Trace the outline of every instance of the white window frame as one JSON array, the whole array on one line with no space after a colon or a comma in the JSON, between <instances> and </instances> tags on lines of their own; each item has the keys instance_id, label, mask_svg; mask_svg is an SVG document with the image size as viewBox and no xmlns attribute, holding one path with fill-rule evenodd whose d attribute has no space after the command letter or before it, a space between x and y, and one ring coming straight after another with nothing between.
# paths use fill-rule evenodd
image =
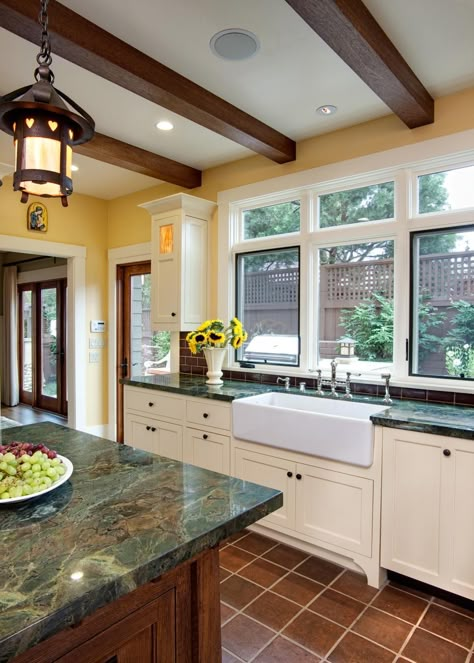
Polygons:
<instances>
[{"instance_id":1,"label":"white window frame","mask_svg":"<svg viewBox=\"0 0 474 663\"><path fill-rule=\"evenodd\" d=\"M285 375L310 376L315 365L317 328L317 297L311 295L317 263L317 252L321 247L381 239L394 240L394 319L393 384L397 386L466 392L472 391L472 381L410 376L406 352L406 340L409 336L410 248L410 232L466 225L474 223L474 208L427 214L417 214L417 179L419 175L474 165L474 129L461 133L292 174L222 192L218 195L219 215L218 265L220 276L218 294L218 316L226 320L235 314L235 254L247 251L300 245L300 316L301 350L300 367L284 367ZM372 221L318 229L316 225L316 208L319 194L346 190L388 181L395 180L395 219ZM241 211L253 207L260 207L297 199L301 199L301 232L237 242L236 229ZM275 374L283 368L276 365L256 365L255 372ZM234 371L244 370L234 361L234 353L229 351L227 366ZM374 383L374 378L357 378L361 382Z\"/></svg>"}]
</instances>

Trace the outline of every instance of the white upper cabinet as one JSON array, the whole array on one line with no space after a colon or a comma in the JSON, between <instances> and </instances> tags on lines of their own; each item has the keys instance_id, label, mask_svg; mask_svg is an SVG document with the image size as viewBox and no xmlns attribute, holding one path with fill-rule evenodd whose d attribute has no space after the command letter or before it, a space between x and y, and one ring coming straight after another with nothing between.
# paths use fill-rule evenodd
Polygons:
<instances>
[{"instance_id":1,"label":"white upper cabinet","mask_svg":"<svg viewBox=\"0 0 474 663\"><path fill-rule=\"evenodd\" d=\"M193 329L208 317L208 241L208 224L216 207L215 203L186 194L177 194L140 205L149 212L152 218L152 324L154 329L168 331L188 331Z\"/></svg>"}]
</instances>

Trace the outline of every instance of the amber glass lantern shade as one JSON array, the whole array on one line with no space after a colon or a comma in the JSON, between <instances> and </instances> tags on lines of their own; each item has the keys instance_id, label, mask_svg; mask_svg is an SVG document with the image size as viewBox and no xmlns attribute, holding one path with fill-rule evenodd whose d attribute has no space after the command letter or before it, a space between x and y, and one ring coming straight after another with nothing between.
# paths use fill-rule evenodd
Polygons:
<instances>
[{"instance_id":1,"label":"amber glass lantern shade","mask_svg":"<svg viewBox=\"0 0 474 663\"><path fill-rule=\"evenodd\" d=\"M88 141L94 136L94 121L68 97L54 88L49 79L50 73L48 67L39 67L39 81L32 86L18 90L0 99L0 128L13 136L15 151L15 169L13 179L13 189L22 191L21 202L27 203L29 194L42 197L60 197L63 205L67 207L67 198L73 191L71 174L72 156L72 146ZM65 101L75 110L70 110Z\"/></svg>"}]
</instances>

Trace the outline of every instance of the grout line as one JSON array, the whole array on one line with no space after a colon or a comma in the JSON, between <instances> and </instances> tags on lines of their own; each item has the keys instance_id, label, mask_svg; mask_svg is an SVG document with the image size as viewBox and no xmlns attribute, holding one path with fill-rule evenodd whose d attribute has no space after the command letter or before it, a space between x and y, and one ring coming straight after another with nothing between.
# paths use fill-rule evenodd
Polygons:
<instances>
[{"instance_id":1,"label":"grout line","mask_svg":"<svg viewBox=\"0 0 474 663\"><path fill-rule=\"evenodd\" d=\"M382 592L386 585L386 583L384 583L377 592L372 598L366 605L366 606L353 622L348 626L340 637L326 653L324 658L330 661L330 656L334 651L343 639L350 631L350 630L355 623L361 619L373 602L379 595ZM387 649L378 643L373 643L381 646L385 649ZM360 635L359 633L355 635Z\"/></svg>"},{"instance_id":2,"label":"grout line","mask_svg":"<svg viewBox=\"0 0 474 663\"><path fill-rule=\"evenodd\" d=\"M243 616L273 632L273 636L251 657L247 663L254 661L276 638L281 637L313 655L320 656L320 655L284 634L282 632L306 610L344 629L341 636L321 659L321 663L330 663L330 656L346 635L350 632L395 655L393 661L399 661L405 648L413 634L432 605L449 610L451 609L434 602L435 597L425 598L412 593L407 589L391 586L389 581L383 584L369 602L365 604L352 596L332 587L342 576L348 570L342 567L339 573L326 585L298 572L298 568L311 557L319 558L314 555L309 554L291 570L264 557L269 552L279 545L278 540L274 545L258 555L236 545L251 532L247 532L242 538L228 544L255 556L252 560L235 571L226 570L231 574L223 582L235 575L249 582L262 590L260 594L245 605L239 610L224 601L222 602L236 612L223 626L228 624L239 615ZM351 630L367 611L369 607L381 612L412 626L407 637L397 652L361 634ZM266 592L270 593L286 600L300 608L290 620L278 631L266 625L244 612L250 606ZM329 588L366 606L347 628L338 623L308 607ZM415 624L379 608L373 605L374 601L387 586L426 602L426 606ZM281 581L292 573L323 586L304 606L272 590ZM286 571L287 572L267 587L239 574L241 571L256 561L257 559L261 559ZM466 651L466 663L474 652L474 641L470 650L457 643L427 629L421 629L450 643L458 646ZM227 652L241 661L239 656L226 649ZM466 616L454 609L450 611L462 616ZM333 562L329 562L338 566Z\"/></svg>"}]
</instances>

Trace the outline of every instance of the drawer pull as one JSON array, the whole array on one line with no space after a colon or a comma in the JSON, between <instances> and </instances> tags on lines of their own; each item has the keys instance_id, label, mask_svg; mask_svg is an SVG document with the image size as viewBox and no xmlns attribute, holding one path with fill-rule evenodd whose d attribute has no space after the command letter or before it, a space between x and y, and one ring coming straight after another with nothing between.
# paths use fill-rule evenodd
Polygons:
<instances>
[{"instance_id":1,"label":"drawer pull","mask_svg":"<svg viewBox=\"0 0 474 663\"><path fill-rule=\"evenodd\" d=\"M204 440L207 440L208 438L208 434L203 434L202 436Z\"/></svg>"},{"instance_id":2,"label":"drawer pull","mask_svg":"<svg viewBox=\"0 0 474 663\"><path fill-rule=\"evenodd\" d=\"M209 416L209 414L205 412L204 414L203 412L203 418L207 419Z\"/></svg>"},{"instance_id":3,"label":"drawer pull","mask_svg":"<svg viewBox=\"0 0 474 663\"><path fill-rule=\"evenodd\" d=\"M148 431L152 428L148 425L146 427L147 432Z\"/></svg>"},{"instance_id":4,"label":"drawer pull","mask_svg":"<svg viewBox=\"0 0 474 663\"><path fill-rule=\"evenodd\" d=\"M151 427L151 431L154 432L156 431L156 427Z\"/></svg>"},{"instance_id":5,"label":"drawer pull","mask_svg":"<svg viewBox=\"0 0 474 663\"><path fill-rule=\"evenodd\" d=\"M172 312L171 315L173 317L177 316L176 315L176 312Z\"/></svg>"},{"instance_id":6,"label":"drawer pull","mask_svg":"<svg viewBox=\"0 0 474 663\"><path fill-rule=\"evenodd\" d=\"M302 479L302 475L298 473L297 475L296 473L296 478L297 480L301 480Z\"/></svg>"},{"instance_id":7,"label":"drawer pull","mask_svg":"<svg viewBox=\"0 0 474 663\"><path fill-rule=\"evenodd\" d=\"M152 402L150 402L148 403L149 407L151 407L155 404Z\"/></svg>"},{"instance_id":8,"label":"drawer pull","mask_svg":"<svg viewBox=\"0 0 474 663\"><path fill-rule=\"evenodd\" d=\"M443 455L447 457L449 457L451 455L451 451L448 449L444 449L443 451Z\"/></svg>"},{"instance_id":9,"label":"drawer pull","mask_svg":"<svg viewBox=\"0 0 474 663\"><path fill-rule=\"evenodd\" d=\"M288 471L287 473L287 477L292 478L293 474L291 471Z\"/></svg>"}]
</instances>

